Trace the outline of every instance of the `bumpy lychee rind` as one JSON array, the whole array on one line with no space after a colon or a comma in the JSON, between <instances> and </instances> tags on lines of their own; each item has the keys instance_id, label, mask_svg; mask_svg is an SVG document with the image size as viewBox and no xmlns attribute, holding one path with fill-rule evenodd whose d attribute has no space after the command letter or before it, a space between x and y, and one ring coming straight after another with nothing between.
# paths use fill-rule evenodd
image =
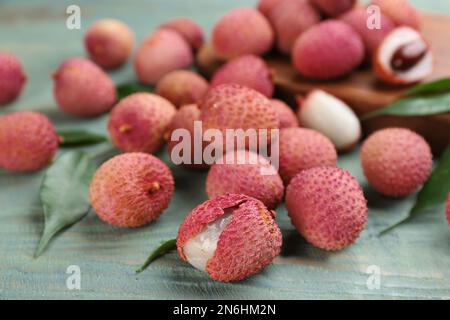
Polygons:
<instances>
[{"instance_id":1,"label":"bumpy lychee rind","mask_svg":"<svg viewBox=\"0 0 450 320\"><path fill-rule=\"evenodd\" d=\"M238 150L240 151L227 153L223 158L218 160L218 163L214 164L209 171L206 181L206 193L210 199L229 193L244 194L260 200L270 209L275 209L277 205L281 202L284 194L284 189L283 182L277 171L266 158L261 156L256 153L243 150Z\"/></svg>"},{"instance_id":2,"label":"bumpy lychee rind","mask_svg":"<svg viewBox=\"0 0 450 320\"><path fill-rule=\"evenodd\" d=\"M413 28L417 30L421 30L422 21L422 17L419 11L407 0L373 0L371 4L377 5L381 10L385 14L390 17L397 26L408 26Z\"/></svg>"},{"instance_id":3,"label":"bumpy lychee rind","mask_svg":"<svg viewBox=\"0 0 450 320\"><path fill-rule=\"evenodd\" d=\"M13 55L9 53L4 52L0 52L0 106L5 105L15 100L20 94L26 82L26 76L24 72L21 64L19 60Z\"/></svg>"},{"instance_id":4,"label":"bumpy lychee rind","mask_svg":"<svg viewBox=\"0 0 450 320\"><path fill-rule=\"evenodd\" d=\"M312 27L300 35L293 47L292 54L292 61L295 68L304 76L314 79L324 80L336 78L346 75L358 67L363 62L365 49L361 38L355 30L343 22L335 20L328 20Z\"/></svg>"},{"instance_id":5,"label":"bumpy lychee rind","mask_svg":"<svg viewBox=\"0 0 450 320\"><path fill-rule=\"evenodd\" d=\"M287 128L280 130L279 149L279 172L286 186L296 175L304 170L316 167L325 166L337 166L337 152L332 142L327 137L316 131L303 128Z\"/></svg>"},{"instance_id":6,"label":"bumpy lychee rind","mask_svg":"<svg viewBox=\"0 0 450 320\"><path fill-rule=\"evenodd\" d=\"M139 80L143 83L149 85L153 85L165 75L170 72L179 69L183 69L189 67L193 62L193 54L190 46L183 36L176 31L166 28L157 29L157 30L149 36L143 41L136 54L134 62L134 67Z\"/></svg>"},{"instance_id":7,"label":"bumpy lychee rind","mask_svg":"<svg viewBox=\"0 0 450 320\"><path fill-rule=\"evenodd\" d=\"M274 89L271 72L264 60L257 56L253 55L244 55L230 61L217 70L211 80L211 86L215 87L221 84L234 83L251 88L261 93L270 98L273 95Z\"/></svg>"},{"instance_id":8,"label":"bumpy lychee rind","mask_svg":"<svg viewBox=\"0 0 450 320\"><path fill-rule=\"evenodd\" d=\"M432 164L432 154L428 143L419 135L409 129L397 128L388 128L377 131L368 137L363 143L360 154L364 173L371 186L381 194L392 197L402 197L410 194L422 185L430 175Z\"/></svg>"},{"instance_id":9,"label":"bumpy lychee rind","mask_svg":"<svg viewBox=\"0 0 450 320\"><path fill-rule=\"evenodd\" d=\"M219 238L214 256L208 262L205 270L212 279L225 282L240 281L258 273L273 261L280 251L282 242L282 235L274 219L274 212L268 210L262 202L248 196L235 194L228 194L205 202L191 211L180 226L177 239L177 246L180 257L185 261L187 260L183 250L184 245L192 238L202 231L207 224L216 220L225 214L232 212L232 219L225 227Z\"/></svg>"},{"instance_id":10,"label":"bumpy lychee rind","mask_svg":"<svg viewBox=\"0 0 450 320\"><path fill-rule=\"evenodd\" d=\"M103 164L94 175L90 188L90 197L93 208L100 218L110 224L122 227L138 227L146 224L158 218L168 206L174 191L174 180L169 168L160 160L152 155L141 153L128 153L114 157Z\"/></svg>"},{"instance_id":11,"label":"bumpy lychee rind","mask_svg":"<svg viewBox=\"0 0 450 320\"><path fill-rule=\"evenodd\" d=\"M335 17L345 13L346 12L350 10L355 6L356 0L310 0L312 4L318 7L326 16L331 17Z\"/></svg>"},{"instance_id":12,"label":"bumpy lychee rind","mask_svg":"<svg viewBox=\"0 0 450 320\"><path fill-rule=\"evenodd\" d=\"M124 23L115 19L104 19L96 22L88 29L85 35L84 42L86 49L92 60L100 66L106 69L113 69L118 67L127 61L132 51L134 43L134 35L131 29Z\"/></svg>"},{"instance_id":13,"label":"bumpy lychee rind","mask_svg":"<svg viewBox=\"0 0 450 320\"><path fill-rule=\"evenodd\" d=\"M260 12L255 9L249 8L237 8L223 15L214 27L212 34L212 41L214 50L218 57L227 60L246 54L262 55L270 50L273 44L274 38L274 34L270 25L266 18Z\"/></svg>"},{"instance_id":14,"label":"bumpy lychee rind","mask_svg":"<svg viewBox=\"0 0 450 320\"><path fill-rule=\"evenodd\" d=\"M299 123L298 122L297 117L291 107L290 108L287 104L280 100L276 99L271 99L271 103L276 112L278 116L279 122L279 128L281 129L286 128L299 127Z\"/></svg>"},{"instance_id":15,"label":"bumpy lychee rind","mask_svg":"<svg viewBox=\"0 0 450 320\"><path fill-rule=\"evenodd\" d=\"M125 152L143 152L152 153L157 151L164 143L164 135L172 119L176 112L176 108L167 100L159 96L148 93L135 93L123 99L115 106L110 115L108 124L108 128L112 141L116 147Z\"/></svg>"},{"instance_id":16,"label":"bumpy lychee rind","mask_svg":"<svg viewBox=\"0 0 450 320\"><path fill-rule=\"evenodd\" d=\"M160 95L168 100L178 107L189 104L193 104L198 102L205 95L209 88L208 82L201 76L193 72L186 70L176 70L167 74L158 81L155 90L156 94Z\"/></svg>"},{"instance_id":17,"label":"bumpy lychee rind","mask_svg":"<svg viewBox=\"0 0 450 320\"><path fill-rule=\"evenodd\" d=\"M0 168L12 171L23 172L30 172L40 170L49 164L53 159L58 147L58 138L53 125L45 115L35 112L24 111L8 114L0 117Z\"/></svg>"},{"instance_id":18,"label":"bumpy lychee rind","mask_svg":"<svg viewBox=\"0 0 450 320\"><path fill-rule=\"evenodd\" d=\"M117 95L115 85L109 76L95 64L88 60L83 58L70 58L63 62L53 76L54 80L54 96L60 108L64 111L70 114L81 117L93 117L98 116L110 110L116 101Z\"/></svg>"},{"instance_id":19,"label":"bumpy lychee rind","mask_svg":"<svg viewBox=\"0 0 450 320\"><path fill-rule=\"evenodd\" d=\"M176 31L180 33L191 46L194 50L198 50L204 43L204 34L203 30L198 23L191 19L184 17L180 17L182 18L177 18L169 21L165 23L160 26L162 28L168 28Z\"/></svg>"},{"instance_id":20,"label":"bumpy lychee rind","mask_svg":"<svg viewBox=\"0 0 450 320\"><path fill-rule=\"evenodd\" d=\"M353 243L358 237L366 224L368 208L363 192L356 179L345 170L335 167L318 167L303 171L294 178L288 187L286 193L286 206L292 222L301 235L311 244L321 249L333 251L342 249Z\"/></svg>"}]
</instances>

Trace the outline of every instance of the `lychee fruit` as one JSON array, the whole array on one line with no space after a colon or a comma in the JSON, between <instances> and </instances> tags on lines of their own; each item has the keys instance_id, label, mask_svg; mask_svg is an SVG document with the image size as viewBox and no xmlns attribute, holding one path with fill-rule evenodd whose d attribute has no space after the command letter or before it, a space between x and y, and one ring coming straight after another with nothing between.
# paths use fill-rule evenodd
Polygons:
<instances>
[{"instance_id":1,"label":"lychee fruit","mask_svg":"<svg viewBox=\"0 0 450 320\"><path fill-rule=\"evenodd\" d=\"M262 201L269 209L275 209L277 205L281 202L284 194L284 189L283 182L277 171L267 159L255 153L244 150L240 150L236 152L229 152L222 158L217 160L217 163L213 165L209 171L206 181L206 193L210 199L229 193L244 194Z\"/></svg>"},{"instance_id":2,"label":"lychee fruit","mask_svg":"<svg viewBox=\"0 0 450 320\"><path fill-rule=\"evenodd\" d=\"M160 149L164 142L164 134L167 128L176 112L176 108L167 100L159 96L148 93L135 93L121 100L113 109L109 117L108 128L112 141L116 147L125 152L142 152L153 153Z\"/></svg>"},{"instance_id":3,"label":"lychee fruit","mask_svg":"<svg viewBox=\"0 0 450 320\"><path fill-rule=\"evenodd\" d=\"M257 9L264 15L267 16L272 9L279 4L279 3L284 0L260 0L257 5Z\"/></svg>"},{"instance_id":4,"label":"lychee fruit","mask_svg":"<svg viewBox=\"0 0 450 320\"><path fill-rule=\"evenodd\" d=\"M167 28L171 29L180 33L196 52L204 43L204 34L203 30L199 24L191 19L184 17L179 17L181 18L176 18L169 21L165 23L160 26L162 28Z\"/></svg>"},{"instance_id":5,"label":"lychee fruit","mask_svg":"<svg viewBox=\"0 0 450 320\"><path fill-rule=\"evenodd\" d=\"M446 214L447 220L450 226L450 193L449 193L447 198L446 205Z\"/></svg>"},{"instance_id":6,"label":"lychee fruit","mask_svg":"<svg viewBox=\"0 0 450 320\"><path fill-rule=\"evenodd\" d=\"M149 154L141 153L127 153L115 157L107 161L98 169L93 178L90 187L90 197L92 206L100 218L110 224L122 227L138 227L146 224L158 218L169 205L174 191L174 180L170 169L159 159Z\"/></svg>"},{"instance_id":7,"label":"lychee fruit","mask_svg":"<svg viewBox=\"0 0 450 320\"><path fill-rule=\"evenodd\" d=\"M422 17L419 11L407 0L373 0L371 4L378 6L382 12L391 18L396 25L401 26L408 26L417 30L420 30L422 23Z\"/></svg>"},{"instance_id":8,"label":"lychee fruit","mask_svg":"<svg viewBox=\"0 0 450 320\"><path fill-rule=\"evenodd\" d=\"M5 105L15 100L20 94L26 82L26 76L24 72L21 64L19 60L12 54L4 52L0 52L0 106Z\"/></svg>"},{"instance_id":9,"label":"lychee fruit","mask_svg":"<svg viewBox=\"0 0 450 320\"><path fill-rule=\"evenodd\" d=\"M217 70L211 80L211 86L214 87L221 84L234 83L251 88L263 94L269 98L273 96L274 86L272 79L272 74L264 60L257 56L253 55L244 55L230 61Z\"/></svg>"},{"instance_id":10,"label":"lychee fruit","mask_svg":"<svg viewBox=\"0 0 450 320\"><path fill-rule=\"evenodd\" d=\"M292 179L299 173L304 170L316 167L325 166L337 166L337 153L335 148L330 140L319 132L313 130L302 128L288 128L280 130L279 147L279 172L286 187Z\"/></svg>"},{"instance_id":11,"label":"lychee fruit","mask_svg":"<svg viewBox=\"0 0 450 320\"><path fill-rule=\"evenodd\" d=\"M198 269L207 273L213 280L227 282L240 281L260 272L273 261L280 251L282 242L281 232L274 219L275 213L267 209L262 202L248 196L236 194L228 194L205 202L191 211L180 226L177 238L177 246L180 257Z\"/></svg>"},{"instance_id":12,"label":"lychee fruit","mask_svg":"<svg viewBox=\"0 0 450 320\"><path fill-rule=\"evenodd\" d=\"M389 84L398 85L406 85L416 83L425 79L433 72L434 62L433 54L428 43L419 32L409 27L399 27L390 32L384 39L380 45L373 59L374 70L378 78Z\"/></svg>"},{"instance_id":13,"label":"lychee fruit","mask_svg":"<svg viewBox=\"0 0 450 320\"><path fill-rule=\"evenodd\" d=\"M196 55L196 66L201 74L209 78L213 75L215 71L221 67L225 63L215 54L214 49L211 43L205 43L199 50Z\"/></svg>"},{"instance_id":14,"label":"lychee fruit","mask_svg":"<svg viewBox=\"0 0 450 320\"><path fill-rule=\"evenodd\" d=\"M118 67L125 63L129 57L132 51L134 43L134 35L131 29L124 23L115 19L104 19L96 22L91 26L90 26L85 35L84 42L86 49L89 54L91 59L100 66L106 69L113 69Z\"/></svg>"},{"instance_id":15,"label":"lychee fruit","mask_svg":"<svg viewBox=\"0 0 450 320\"><path fill-rule=\"evenodd\" d=\"M195 104L205 95L209 88L208 82L202 77L196 73L186 70L177 70L169 73L162 77L158 82L155 89L156 94L160 95L168 100L178 107L188 104Z\"/></svg>"},{"instance_id":16,"label":"lychee fruit","mask_svg":"<svg viewBox=\"0 0 450 320\"><path fill-rule=\"evenodd\" d=\"M282 101L277 99L272 99L271 102L272 106L275 110L278 116L279 122L279 128L281 129L286 128L297 127L299 126L297 118L292 108Z\"/></svg>"},{"instance_id":17,"label":"lychee fruit","mask_svg":"<svg viewBox=\"0 0 450 320\"><path fill-rule=\"evenodd\" d=\"M277 47L279 51L285 54L290 54L294 44L299 35L314 25L320 22L321 18L316 9L306 0L283 0L274 7L268 14L268 18L275 31Z\"/></svg>"},{"instance_id":18,"label":"lychee fruit","mask_svg":"<svg viewBox=\"0 0 450 320\"><path fill-rule=\"evenodd\" d=\"M53 76L54 82L54 96L60 108L64 111L70 114L81 117L93 117L98 116L110 110L114 105L117 99L117 94L115 86L110 77L101 69L97 65L86 59L82 58L70 58L63 62Z\"/></svg>"},{"instance_id":19,"label":"lychee fruit","mask_svg":"<svg viewBox=\"0 0 450 320\"><path fill-rule=\"evenodd\" d=\"M135 71L141 83L148 85L153 85L165 75L170 72L179 69L183 69L189 67L193 62L193 54L190 46L179 32L166 28L157 29L157 30L145 39L137 51L134 62Z\"/></svg>"},{"instance_id":20,"label":"lychee fruit","mask_svg":"<svg viewBox=\"0 0 450 320\"><path fill-rule=\"evenodd\" d=\"M351 149L356 145L360 138L362 133L360 121L352 109L345 103L341 100L321 90L314 90L304 98L298 97L299 107L297 113L300 125L320 132L330 139L339 151L347 151Z\"/></svg>"},{"instance_id":21,"label":"lychee fruit","mask_svg":"<svg viewBox=\"0 0 450 320\"><path fill-rule=\"evenodd\" d=\"M366 177L372 187L382 194L391 197L401 197L406 196L412 193L416 190L426 181L430 174L432 166L432 155L429 144L419 135L409 129L399 128L387 128L375 132L366 139L363 144L360 153L363 170Z\"/></svg>"},{"instance_id":22,"label":"lychee fruit","mask_svg":"<svg viewBox=\"0 0 450 320\"><path fill-rule=\"evenodd\" d=\"M286 208L293 224L299 232L308 242L317 247L325 250L334 251L342 249L353 243L358 237L366 224L368 208L363 192L356 179L345 170L335 167L318 167L303 171L293 179L287 189L286 196Z\"/></svg>"},{"instance_id":23,"label":"lychee fruit","mask_svg":"<svg viewBox=\"0 0 450 320\"><path fill-rule=\"evenodd\" d=\"M53 159L57 151L58 145L58 138L53 125L47 117L40 113L28 111L22 111L0 116L0 167L9 171L24 172L30 172L39 170L47 166Z\"/></svg>"},{"instance_id":24,"label":"lychee fruit","mask_svg":"<svg viewBox=\"0 0 450 320\"><path fill-rule=\"evenodd\" d=\"M329 17L336 17L340 15L345 13L350 10L354 7L357 1L355 0L310 0L312 4L316 6L319 10Z\"/></svg>"},{"instance_id":25,"label":"lychee fruit","mask_svg":"<svg viewBox=\"0 0 450 320\"><path fill-rule=\"evenodd\" d=\"M239 8L231 11L222 16L219 21L215 24L212 34L212 41L215 53L221 58L227 60L246 54L262 55L270 50L273 44L274 38L274 33L267 19L258 11L252 8Z\"/></svg>"},{"instance_id":26,"label":"lychee fruit","mask_svg":"<svg viewBox=\"0 0 450 320\"><path fill-rule=\"evenodd\" d=\"M293 47L292 56L292 61L295 68L303 75L309 78L321 80L326 80L340 77L348 74L358 67L363 61L365 52L364 45L360 36L353 28L343 22L335 20L327 20L312 27L300 35Z\"/></svg>"}]
</instances>

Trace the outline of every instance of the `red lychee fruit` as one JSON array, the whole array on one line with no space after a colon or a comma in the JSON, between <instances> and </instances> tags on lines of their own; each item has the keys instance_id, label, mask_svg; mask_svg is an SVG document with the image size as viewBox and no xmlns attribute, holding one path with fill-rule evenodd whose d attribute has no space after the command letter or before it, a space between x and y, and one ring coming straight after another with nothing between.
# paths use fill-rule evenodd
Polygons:
<instances>
[{"instance_id":1,"label":"red lychee fruit","mask_svg":"<svg viewBox=\"0 0 450 320\"><path fill-rule=\"evenodd\" d=\"M421 30L422 21L422 17L419 11L407 0L373 0L371 4L378 6L382 12L391 18L396 25L401 26L408 26L417 30Z\"/></svg>"},{"instance_id":2,"label":"red lychee fruit","mask_svg":"<svg viewBox=\"0 0 450 320\"><path fill-rule=\"evenodd\" d=\"M12 54L4 52L0 52L0 106L5 105L15 100L20 94L26 82L26 76L24 72L21 64L19 60Z\"/></svg>"},{"instance_id":3,"label":"red lychee fruit","mask_svg":"<svg viewBox=\"0 0 450 320\"><path fill-rule=\"evenodd\" d=\"M310 0L313 5L314 5L327 16L330 17L335 17L345 13L346 12L350 10L355 6L356 0Z\"/></svg>"},{"instance_id":4,"label":"red lychee fruit","mask_svg":"<svg viewBox=\"0 0 450 320\"><path fill-rule=\"evenodd\" d=\"M162 28L168 28L176 31L180 33L196 52L204 43L204 34L203 30L199 24L191 19L184 17L179 17L181 18L176 18L169 21L165 23L160 26Z\"/></svg>"},{"instance_id":5,"label":"red lychee fruit","mask_svg":"<svg viewBox=\"0 0 450 320\"><path fill-rule=\"evenodd\" d=\"M299 127L298 121L296 116L292 108L282 101L277 99L273 99L272 98L271 103L276 112L278 116L279 122L279 128L282 129L284 128Z\"/></svg>"}]
</instances>

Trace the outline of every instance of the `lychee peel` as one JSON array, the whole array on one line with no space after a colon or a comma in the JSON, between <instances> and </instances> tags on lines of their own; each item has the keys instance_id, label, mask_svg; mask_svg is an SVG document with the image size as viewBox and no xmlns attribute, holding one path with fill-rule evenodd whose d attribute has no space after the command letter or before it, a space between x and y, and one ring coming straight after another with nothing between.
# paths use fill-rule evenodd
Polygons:
<instances>
[{"instance_id":1,"label":"lychee peel","mask_svg":"<svg viewBox=\"0 0 450 320\"><path fill-rule=\"evenodd\" d=\"M345 13L346 12L352 9L355 5L357 1L355 0L310 0L312 4L316 6L319 10L329 17L335 17Z\"/></svg>"},{"instance_id":2,"label":"lychee peel","mask_svg":"<svg viewBox=\"0 0 450 320\"><path fill-rule=\"evenodd\" d=\"M407 0L373 0L372 3L373 5L377 5L383 13L390 17L397 26L408 26L417 30L421 30L422 21L422 17L419 11Z\"/></svg>"},{"instance_id":3,"label":"lychee peel","mask_svg":"<svg viewBox=\"0 0 450 320\"><path fill-rule=\"evenodd\" d=\"M194 50L198 50L204 43L204 34L203 30L199 24L191 19L184 17L173 19L161 25L161 28L168 28L176 31L180 33L191 46Z\"/></svg>"},{"instance_id":4,"label":"lychee peel","mask_svg":"<svg viewBox=\"0 0 450 320\"><path fill-rule=\"evenodd\" d=\"M273 99L272 98L271 103L276 112L278 116L279 122L279 129L297 127L299 126L298 122L297 117L292 108L282 101L277 99Z\"/></svg>"},{"instance_id":5,"label":"lychee peel","mask_svg":"<svg viewBox=\"0 0 450 320\"><path fill-rule=\"evenodd\" d=\"M15 100L21 93L24 86L26 82L26 76L19 60L12 54L4 52L0 52L0 106L5 105Z\"/></svg>"},{"instance_id":6,"label":"lychee peel","mask_svg":"<svg viewBox=\"0 0 450 320\"><path fill-rule=\"evenodd\" d=\"M366 224L368 208L363 192L356 179L345 170L335 167L318 167L303 171L295 177L287 188L286 197L286 206L292 222L301 235L311 244L322 249L332 251L340 250L355 242Z\"/></svg>"},{"instance_id":7,"label":"lychee peel","mask_svg":"<svg viewBox=\"0 0 450 320\"><path fill-rule=\"evenodd\" d=\"M90 197L93 208L100 218L110 224L122 227L138 227L146 224L158 218L168 206L174 191L174 180L169 168L160 160L152 155L141 153L127 153L115 157L104 163L94 175L90 188Z\"/></svg>"},{"instance_id":8,"label":"lychee peel","mask_svg":"<svg viewBox=\"0 0 450 320\"><path fill-rule=\"evenodd\" d=\"M180 226L177 239L177 246L180 257L185 261L189 261L198 268L204 271L214 280L228 282L243 280L259 272L269 265L280 252L282 241L281 233L274 219L274 212L267 209L262 202L248 196L236 194L228 194L205 202L191 211Z\"/></svg>"}]
</instances>

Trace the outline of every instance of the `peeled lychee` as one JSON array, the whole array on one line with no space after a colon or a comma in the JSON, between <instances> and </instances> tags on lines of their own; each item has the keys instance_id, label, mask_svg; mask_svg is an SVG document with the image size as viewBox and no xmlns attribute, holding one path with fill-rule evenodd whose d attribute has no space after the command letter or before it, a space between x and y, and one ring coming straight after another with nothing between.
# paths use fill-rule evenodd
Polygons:
<instances>
[{"instance_id":1,"label":"peeled lychee","mask_svg":"<svg viewBox=\"0 0 450 320\"><path fill-rule=\"evenodd\" d=\"M87 30L84 41L86 49L88 52L92 60L100 66L106 69L113 69L118 67L127 61L132 51L134 43L134 35L131 29L127 25L120 21L115 19L104 19L96 22Z\"/></svg>"},{"instance_id":2,"label":"peeled lychee","mask_svg":"<svg viewBox=\"0 0 450 320\"><path fill-rule=\"evenodd\" d=\"M316 9L306 0L283 0L271 9L268 14L268 18L275 31L277 47L282 53L290 54L293 46L298 36L321 20L320 16Z\"/></svg>"},{"instance_id":3,"label":"peeled lychee","mask_svg":"<svg viewBox=\"0 0 450 320\"><path fill-rule=\"evenodd\" d=\"M191 46L194 50L198 50L202 46L204 42L204 34L202 29L199 24L191 19L184 17L180 17L182 18L177 18L169 21L160 26L163 28L168 28L176 31L180 33Z\"/></svg>"},{"instance_id":4,"label":"peeled lychee","mask_svg":"<svg viewBox=\"0 0 450 320\"><path fill-rule=\"evenodd\" d=\"M179 32L166 28L157 29L157 30L145 39L138 50L135 57L134 64L135 70L138 77L141 82L148 85L153 85L165 75L172 71L189 67L193 62L193 55L190 46Z\"/></svg>"},{"instance_id":5,"label":"peeled lychee","mask_svg":"<svg viewBox=\"0 0 450 320\"><path fill-rule=\"evenodd\" d=\"M279 128L281 129L286 128L297 127L299 126L297 118L294 112L291 108L291 107L282 101L277 99L272 99L271 102L272 106L275 110L278 116L279 122Z\"/></svg>"},{"instance_id":6,"label":"peeled lychee","mask_svg":"<svg viewBox=\"0 0 450 320\"><path fill-rule=\"evenodd\" d=\"M4 52L0 52L0 106L7 104L15 100L20 94L26 82L26 76L24 72L21 64L19 60L13 55L9 53Z\"/></svg>"},{"instance_id":7,"label":"peeled lychee","mask_svg":"<svg viewBox=\"0 0 450 320\"><path fill-rule=\"evenodd\" d=\"M326 16L331 17L335 17L340 15L352 9L357 1L355 0L310 0L312 4L318 7Z\"/></svg>"},{"instance_id":8,"label":"peeled lychee","mask_svg":"<svg viewBox=\"0 0 450 320\"><path fill-rule=\"evenodd\" d=\"M53 159L58 147L58 138L53 125L47 117L40 113L28 111L22 111L0 116L0 168L12 171L23 172L30 172L39 170L47 166Z\"/></svg>"},{"instance_id":9,"label":"peeled lychee","mask_svg":"<svg viewBox=\"0 0 450 320\"><path fill-rule=\"evenodd\" d=\"M303 171L295 177L287 188L286 199L286 206L292 222L301 235L310 243L319 248L332 251L343 249L351 244L357 239L364 227L367 220L367 203L362 190L356 179L345 170L335 167L318 167Z\"/></svg>"},{"instance_id":10,"label":"peeled lychee","mask_svg":"<svg viewBox=\"0 0 450 320\"><path fill-rule=\"evenodd\" d=\"M174 180L170 169L159 159L151 155L142 153L127 153L115 157L107 161L98 169L93 178L90 187L90 197L92 206L99 217L110 224L122 227L138 227L146 224L158 218L168 206L173 195L174 189Z\"/></svg>"},{"instance_id":11,"label":"peeled lychee","mask_svg":"<svg viewBox=\"0 0 450 320\"><path fill-rule=\"evenodd\" d=\"M195 104L205 95L209 88L208 82L202 77L196 73L186 70L176 70L167 74L158 81L155 90L156 94L160 95L168 100L178 107L188 104Z\"/></svg>"},{"instance_id":12,"label":"peeled lychee","mask_svg":"<svg viewBox=\"0 0 450 320\"><path fill-rule=\"evenodd\" d=\"M362 165L365 175L371 186L379 192L387 196L394 197L402 197L411 194L425 182L430 174L432 166L432 156L430 148L427 142L419 135L408 129L398 128L388 128L377 131L368 137L363 144L360 152Z\"/></svg>"},{"instance_id":13,"label":"peeled lychee","mask_svg":"<svg viewBox=\"0 0 450 320\"><path fill-rule=\"evenodd\" d=\"M321 90L314 90L304 98L298 98L299 102L298 117L300 125L320 132L330 139L339 151L347 151L353 148L357 143L361 136L361 125L357 116L349 106L339 99Z\"/></svg>"},{"instance_id":14,"label":"peeled lychee","mask_svg":"<svg viewBox=\"0 0 450 320\"><path fill-rule=\"evenodd\" d=\"M208 174L206 181L206 192L210 199L229 193L244 194L262 201L268 208L273 209L281 202L284 192L283 182L277 171L267 159L261 156L256 153L243 150L238 150L240 151L227 153L222 159L218 159L217 163L212 166Z\"/></svg>"},{"instance_id":15,"label":"peeled lychee","mask_svg":"<svg viewBox=\"0 0 450 320\"><path fill-rule=\"evenodd\" d=\"M177 246L180 257L198 269L206 272L213 280L226 282L239 281L258 273L271 263L280 252L282 241L282 235L274 219L275 213L267 209L262 202L248 196L236 194L228 194L205 202L191 211L180 226L177 238Z\"/></svg>"},{"instance_id":16,"label":"peeled lychee","mask_svg":"<svg viewBox=\"0 0 450 320\"><path fill-rule=\"evenodd\" d=\"M407 0L372 0L373 5L377 5L381 10L381 11L392 19L396 25L401 26L408 26L418 30L421 28L422 22L422 18L420 12Z\"/></svg>"},{"instance_id":17,"label":"peeled lychee","mask_svg":"<svg viewBox=\"0 0 450 320\"><path fill-rule=\"evenodd\" d=\"M265 17L257 10L250 8L237 8L223 15L214 27L212 35L212 41L215 53L221 58L228 60L246 54L262 55L270 50L273 44L274 36L271 26Z\"/></svg>"},{"instance_id":18,"label":"peeled lychee","mask_svg":"<svg viewBox=\"0 0 450 320\"><path fill-rule=\"evenodd\" d=\"M312 27L300 35L293 48L292 55L292 61L295 68L303 75L312 79L325 80L336 78L346 75L358 67L362 62L364 58L364 45L360 36L353 28L343 22L335 20L328 20Z\"/></svg>"},{"instance_id":19,"label":"peeled lychee","mask_svg":"<svg viewBox=\"0 0 450 320\"><path fill-rule=\"evenodd\" d=\"M53 74L54 82L54 96L60 108L67 113L81 117L92 117L100 115L110 110L114 105L117 98L117 94L115 86L113 82L107 74L95 64L88 60L83 58L70 58L62 63L57 71Z\"/></svg>"},{"instance_id":20,"label":"peeled lychee","mask_svg":"<svg viewBox=\"0 0 450 320\"><path fill-rule=\"evenodd\" d=\"M176 108L167 100L159 96L148 93L135 93L123 99L115 106L110 115L108 124L108 128L112 141L116 147L125 152L143 152L152 153L157 151L164 143L164 134L167 128L176 112Z\"/></svg>"},{"instance_id":21,"label":"peeled lychee","mask_svg":"<svg viewBox=\"0 0 450 320\"><path fill-rule=\"evenodd\" d=\"M331 141L319 132L313 130L302 128L287 128L280 130L279 157L279 172L286 187L292 179L299 173L304 170L316 167L325 166L337 166L337 153Z\"/></svg>"},{"instance_id":22,"label":"peeled lychee","mask_svg":"<svg viewBox=\"0 0 450 320\"><path fill-rule=\"evenodd\" d=\"M264 60L257 56L253 55L244 55L230 61L217 70L211 80L211 86L214 87L221 84L234 83L251 88L261 93L270 98L273 95L274 89L271 72Z\"/></svg>"}]
</instances>

